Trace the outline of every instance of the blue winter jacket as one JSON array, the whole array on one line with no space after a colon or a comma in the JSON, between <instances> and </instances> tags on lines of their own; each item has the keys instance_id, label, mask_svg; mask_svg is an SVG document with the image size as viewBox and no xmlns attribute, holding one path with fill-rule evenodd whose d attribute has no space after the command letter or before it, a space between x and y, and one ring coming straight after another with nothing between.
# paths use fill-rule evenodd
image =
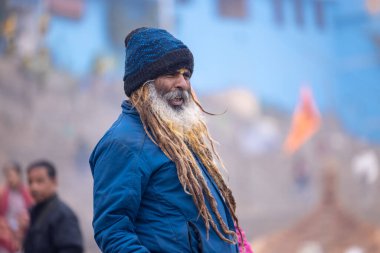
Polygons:
<instances>
[{"instance_id":1,"label":"blue winter jacket","mask_svg":"<svg viewBox=\"0 0 380 253\"><path fill-rule=\"evenodd\" d=\"M125 100L122 105L122 112L117 120L98 143L90 157L90 164L94 180L94 211L93 226L95 239L102 252L111 253L144 252L157 252L184 253L191 252L238 253L237 245L229 244L221 240L211 228L208 239L204 223L190 195L185 193L177 175L175 164L152 142L146 134L137 111ZM235 229L231 216L220 194L216 185L204 167L198 161L208 185L217 202L217 206L222 217L231 230Z\"/></svg>"}]
</instances>

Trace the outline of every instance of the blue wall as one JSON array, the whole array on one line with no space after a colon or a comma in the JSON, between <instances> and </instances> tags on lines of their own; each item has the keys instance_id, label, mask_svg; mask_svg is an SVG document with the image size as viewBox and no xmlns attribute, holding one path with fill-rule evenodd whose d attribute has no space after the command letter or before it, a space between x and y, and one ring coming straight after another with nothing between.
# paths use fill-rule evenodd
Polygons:
<instances>
[{"instance_id":1,"label":"blue wall","mask_svg":"<svg viewBox=\"0 0 380 253\"><path fill-rule=\"evenodd\" d=\"M338 63L338 81L334 87L334 107L348 130L353 134L370 141L380 142L380 40L376 45L375 36L380 39L380 15L372 16L367 13L365 6L361 0L351 0L349 4L341 2L335 24L336 28L336 55Z\"/></svg>"},{"instance_id":2,"label":"blue wall","mask_svg":"<svg viewBox=\"0 0 380 253\"><path fill-rule=\"evenodd\" d=\"M282 26L275 22L273 0L248 0L248 16L244 19L236 19L221 17L218 12L217 0L190 0L175 4L175 28L172 32L189 46L195 57L195 71L191 82L199 93L210 93L221 89L235 87L245 87L253 91L262 102L278 106L289 112L293 110L298 100L300 86L306 84L312 87L317 104L323 113L328 110L336 112L346 127L351 133L380 143L380 71L379 46L374 43L374 34L380 35L380 16L370 16L365 9L363 0L324 0L325 24L323 30L315 23L314 0L304 0L304 26L296 25L294 0L284 0L284 21ZM93 61L99 55L112 55L118 63L113 75L121 80L123 73L124 50L112 48L107 29L107 16L106 9L109 2L96 0L87 0L84 16L78 23L64 18L54 17L46 41L52 52L54 62L59 66L79 76L90 72Z\"/></svg>"},{"instance_id":3,"label":"blue wall","mask_svg":"<svg viewBox=\"0 0 380 253\"><path fill-rule=\"evenodd\" d=\"M308 84L312 86L319 106L323 109L329 106L330 100L325 96L326 88L334 82L335 74L332 40L332 31L330 7L326 8L327 12L326 28L321 30L315 25L313 10L309 0L305 7L305 25L301 28L296 25L294 18L294 7L291 1L285 1L284 11L285 21L281 27L274 22L272 1L265 0L247 1L249 5L248 17L244 20L225 19L217 13L217 2L213 0L192 0L185 4L177 4L175 11L176 26L173 32L189 46L193 52L196 60L193 84L199 92L205 93L229 87L244 86L256 93L259 98L265 102L278 105L287 110L292 110L297 100L299 88L302 84ZM124 52L112 48L107 31L107 2L98 0L87 0L84 15L78 22L55 16L53 17L46 41L52 52L54 63L60 67L80 76L89 73L95 58L100 55L110 55L116 58L117 66L123 66L123 60ZM114 76L122 76L122 68L116 68Z\"/></svg>"},{"instance_id":4,"label":"blue wall","mask_svg":"<svg viewBox=\"0 0 380 253\"><path fill-rule=\"evenodd\" d=\"M106 1L90 0L86 2L83 15L80 20L74 20L58 16L53 16L50 23L50 28L48 31L46 38L46 42L52 53L53 63L63 69L68 71L73 74L78 76L90 73L92 69L93 63L97 56L109 53L111 49L107 36Z\"/></svg>"},{"instance_id":5,"label":"blue wall","mask_svg":"<svg viewBox=\"0 0 380 253\"><path fill-rule=\"evenodd\" d=\"M327 16L325 29L319 29L314 21L314 15L311 1L306 1L305 8L305 23L303 27L296 26L294 8L292 1L284 1L284 23L281 27L274 21L272 1L265 0L249 1L249 16L243 20L221 18L217 12L217 1L209 1L193 0L188 4L179 7L177 14L178 20L177 33L189 46L194 53L196 61L195 72L193 83L199 91L207 92L227 87L240 86L247 87L256 93L259 98L265 102L277 105L292 111L299 95L299 87L304 84L308 84L312 86L319 106L323 109L331 105L325 90L335 82L336 73L333 46L332 13L333 5L326 6Z\"/></svg>"}]
</instances>

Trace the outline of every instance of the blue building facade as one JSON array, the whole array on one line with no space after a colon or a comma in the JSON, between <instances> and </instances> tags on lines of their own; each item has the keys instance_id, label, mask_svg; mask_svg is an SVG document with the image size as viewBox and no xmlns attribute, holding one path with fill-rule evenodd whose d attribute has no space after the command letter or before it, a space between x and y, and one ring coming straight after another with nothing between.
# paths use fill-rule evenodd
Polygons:
<instances>
[{"instance_id":1,"label":"blue building facade","mask_svg":"<svg viewBox=\"0 0 380 253\"><path fill-rule=\"evenodd\" d=\"M334 86L333 92L334 104L334 108L344 124L347 130L353 134L361 137L365 140L380 143L380 36L380 5L379 1L371 1L351 0L349 3L342 1L337 5L338 9L335 24L336 28L335 39L335 49L338 65L337 81ZM369 9L372 2L374 10Z\"/></svg>"},{"instance_id":2,"label":"blue building facade","mask_svg":"<svg viewBox=\"0 0 380 253\"><path fill-rule=\"evenodd\" d=\"M51 51L52 60L55 65L75 75L84 75L92 72L94 60L100 55L113 54L107 34L107 16L105 11L107 6L105 1L87 1L84 6L82 16L78 19L73 19L60 15L52 15L45 41L47 46Z\"/></svg>"},{"instance_id":3,"label":"blue building facade","mask_svg":"<svg viewBox=\"0 0 380 253\"><path fill-rule=\"evenodd\" d=\"M297 6L294 1L279 1L258 0L254 1L245 1L248 10L245 17L222 17L218 8L218 1L192 1L178 10L178 34L194 51L196 62L194 83L199 90L207 92L233 86L241 86L249 88L263 101L270 104L275 104L287 110L293 110L299 95L299 89L301 85L310 85L313 89L320 107L327 108L330 102L325 95L325 89L335 82L336 73L333 54L333 46L332 4L326 1L325 10L325 23L322 28L316 22L314 1L303 1L302 10L303 20L297 24L296 15Z\"/></svg>"},{"instance_id":4,"label":"blue building facade","mask_svg":"<svg viewBox=\"0 0 380 253\"><path fill-rule=\"evenodd\" d=\"M57 16L53 16L46 39L46 44L51 50L53 59L56 65L80 76L90 73L95 59L100 55L110 55L115 58L116 64L111 74L121 80L123 73L124 50L122 38L137 24L154 25L160 26L163 6L169 9L164 16L172 22L165 22L167 28L187 44L194 54L196 63L192 81L196 90L201 93L211 93L225 88L244 87L252 91L264 103L280 107L289 112L293 110L298 100L300 87L306 84L312 88L318 107L323 111L335 111L350 133L372 141L380 142L380 33L379 12L368 10L368 1L362 0L178 0L160 1L156 0L134 1L126 1L116 9L122 10L115 16L128 16L124 19L116 19L110 10L120 0L110 1L87 0L81 19L75 21ZM148 10L160 12L156 15L144 15Z\"/></svg>"}]
</instances>

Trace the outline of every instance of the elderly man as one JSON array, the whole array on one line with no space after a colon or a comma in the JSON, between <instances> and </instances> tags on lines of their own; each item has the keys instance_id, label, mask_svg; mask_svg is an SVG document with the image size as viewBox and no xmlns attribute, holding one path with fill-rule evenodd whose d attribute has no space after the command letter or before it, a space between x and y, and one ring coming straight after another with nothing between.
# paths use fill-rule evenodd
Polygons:
<instances>
[{"instance_id":1,"label":"elderly man","mask_svg":"<svg viewBox=\"0 0 380 253\"><path fill-rule=\"evenodd\" d=\"M193 56L189 48L165 30L152 28L140 28L131 32L125 39L126 53L124 83L124 89L129 100L123 102L121 115L96 146L90 158L90 164L94 179L94 214L93 225L96 242L102 251L111 253L144 252L199 252L234 253L239 251L237 243L239 231L235 201L217 166L220 162L202 116L204 112L191 87L190 80L193 70Z\"/></svg>"}]
</instances>

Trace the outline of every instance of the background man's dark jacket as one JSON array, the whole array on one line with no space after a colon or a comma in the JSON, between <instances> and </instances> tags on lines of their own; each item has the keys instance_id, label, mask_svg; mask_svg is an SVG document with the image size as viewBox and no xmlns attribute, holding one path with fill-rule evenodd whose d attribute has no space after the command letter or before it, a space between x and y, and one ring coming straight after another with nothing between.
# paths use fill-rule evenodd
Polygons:
<instances>
[{"instance_id":1,"label":"background man's dark jacket","mask_svg":"<svg viewBox=\"0 0 380 253\"><path fill-rule=\"evenodd\" d=\"M82 237L77 218L73 211L55 195L53 197L35 206L30 210L31 220L30 226L24 242L24 247L25 253L83 253Z\"/></svg>"}]
</instances>

